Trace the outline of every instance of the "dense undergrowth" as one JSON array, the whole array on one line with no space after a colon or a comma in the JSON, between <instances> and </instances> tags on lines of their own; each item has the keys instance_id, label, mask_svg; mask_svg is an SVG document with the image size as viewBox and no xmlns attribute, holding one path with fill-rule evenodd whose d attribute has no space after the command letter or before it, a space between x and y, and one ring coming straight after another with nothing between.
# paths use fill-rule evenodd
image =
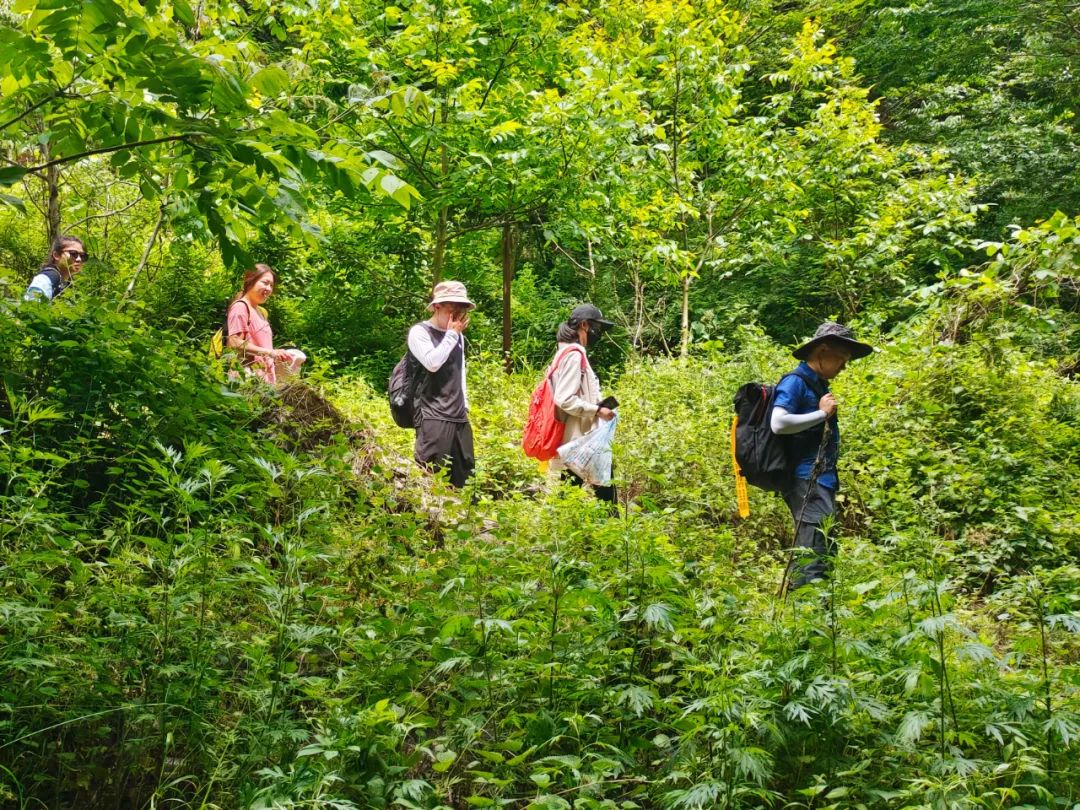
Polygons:
<instances>
[{"instance_id":1,"label":"dense undergrowth","mask_svg":"<svg viewBox=\"0 0 1080 810\"><path fill-rule=\"evenodd\" d=\"M470 366L479 467L476 483L458 496L421 477L409 462L409 433L392 428L381 394L361 379L335 381L331 409L236 387L180 335L86 301L56 307L18 306L0 318L3 384L0 419L0 804L19 808L452 807L619 808L810 807L1071 807L1080 800L1080 613L1080 504L1080 402L1074 382L983 323L943 329L941 311L880 340L883 351L849 369L836 385L843 421L843 515L834 527L842 550L832 583L776 600L789 529L780 501L755 491L749 520L736 521L728 449L730 397L739 382L776 377L790 362L785 352L749 328L735 344L686 360L629 360L613 389L623 404L616 455L623 511L615 517L580 490L552 488L516 447L533 374L506 376L482 357Z\"/></svg>"}]
</instances>

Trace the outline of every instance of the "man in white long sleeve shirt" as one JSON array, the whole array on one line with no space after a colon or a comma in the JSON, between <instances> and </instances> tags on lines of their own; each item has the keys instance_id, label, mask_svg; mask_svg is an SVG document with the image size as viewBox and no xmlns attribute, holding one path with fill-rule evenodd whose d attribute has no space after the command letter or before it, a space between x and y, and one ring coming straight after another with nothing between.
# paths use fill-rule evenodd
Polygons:
<instances>
[{"instance_id":1,"label":"man in white long sleeve shirt","mask_svg":"<svg viewBox=\"0 0 1080 810\"><path fill-rule=\"evenodd\" d=\"M428 306L432 318L411 327L408 337L408 348L423 369L416 390L417 420L414 456L418 463L433 470L449 464L450 469L449 482L456 487L461 487L472 474L475 465L472 430L469 422L464 347L464 332L468 325L468 312L476 306L469 299L464 285L455 281L445 281L435 286L432 302Z\"/></svg>"},{"instance_id":2,"label":"man in white long sleeve shirt","mask_svg":"<svg viewBox=\"0 0 1080 810\"><path fill-rule=\"evenodd\" d=\"M872 347L855 340L850 330L840 324L828 322L819 326L813 338L792 353L803 362L777 384L770 424L773 433L788 436L788 455L796 463L791 477L781 493L796 523L795 546L812 552L799 561L791 579L791 587L796 588L827 575L836 544L821 531L821 524L835 512L835 496L838 488L837 461L840 446L836 399L829 391L828 382L841 372L849 360L864 357L873 351ZM831 426L828 439L822 448L827 421ZM821 464L814 469L821 448Z\"/></svg>"}]
</instances>

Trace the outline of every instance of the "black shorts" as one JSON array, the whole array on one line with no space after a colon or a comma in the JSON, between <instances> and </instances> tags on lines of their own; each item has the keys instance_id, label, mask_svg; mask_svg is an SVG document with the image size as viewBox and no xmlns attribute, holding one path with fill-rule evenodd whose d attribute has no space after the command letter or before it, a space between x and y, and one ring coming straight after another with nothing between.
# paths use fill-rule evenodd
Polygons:
<instances>
[{"instance_id":1,"label":"black shorts","mask_svg":"<svg viewBox=\"0 0 1080 810\"><path fill-rule=\"evenodd\" d=\"M462 487L473 473L475 466L473 438L471 426L468 422L452 422L434 419L421 419L416 431L414 451L415 460L423 466L436 471L449 463L450 469L449 483L455 487Z\"/></svg>"}]
</instances>

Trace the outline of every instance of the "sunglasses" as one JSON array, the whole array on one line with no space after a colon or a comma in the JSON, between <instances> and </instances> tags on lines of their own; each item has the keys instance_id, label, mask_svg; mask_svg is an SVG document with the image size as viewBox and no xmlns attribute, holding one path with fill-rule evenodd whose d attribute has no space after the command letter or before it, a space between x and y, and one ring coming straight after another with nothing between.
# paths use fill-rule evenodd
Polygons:
<instances>
[{"instance_id":1,"label":"sunglasses","mask_svg":"<svg viewBox=\"0 0 1080 810\"><path fill-rule=\"evenodd\" d=\"M81 251L71 249L67 249L62 252L73 260L77 260L85 262L88 258L88 253Z\"/></svg>"}]
</instances>

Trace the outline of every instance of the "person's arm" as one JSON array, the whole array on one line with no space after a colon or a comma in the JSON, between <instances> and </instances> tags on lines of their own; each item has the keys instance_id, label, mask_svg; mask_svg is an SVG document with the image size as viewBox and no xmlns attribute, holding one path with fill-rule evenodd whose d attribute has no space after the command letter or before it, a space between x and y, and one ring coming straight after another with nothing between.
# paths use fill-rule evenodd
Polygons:
<instances>
[{"instance_id":1,"label":"person's arm","mask_svg":"<svg viewBox=\"0 0 1080 810\"><path fill-rule=\"evenodd\" d=\"M779 435L789 435L799 433L823 423L836 412L836 403L832 393L825 393L818 401L818 409L805 413L792 413L802 406L798 403L804 402L807 395L811 393L804 380L796 375L790 375L782 380L777 386L774 398L774 405L770 418L770 427L773 433Z\"/></svg>"},{"instance_id":2,"label":"person's arm","mask_svg":"<svg viewBox=\"0 0 1080 810\"><path fill-rule=\"evenodd\" d=\"M787 435L799 433L824 422L827 417L825 412L821 409L805 414L792 414L780 406L775 406L772 411L770 426L773 433L779 435Z\"/></svg>"},{"instance_id":3,"label":"person's arm","mask_svg":"<svg viewBox=\"0 0 1080 810\"><path fill-rule=\"evenodd\" d=\"M275 360L288 361L293 359L287 350L279 349L267 349L257 346L245 338L239 335L230 335L228 343L229 348L237 350L247 356L271 358ZM296 363L297 366L306 360L306 355L303 359Z\"/></svg>"},{"instance_id":4,"label":"person's arm","mask_svg":"<svg viewBox=\"0 0 1080 810\"><path fill-rule=\"evenodd\" d=\"M227 346L240 352L242 356L262 357L274 359L288 359L288 353L284 350L278 350L271 348L263 348L256 345L251 341L252 328L250 307L243 301L237 301L230 307L228 319L228 335Z\"/></svg>"},{"instance_id":5,"label":"person's arm","mask_svg":"<svg viewBox=\"0 0 1080 810\"><path fill-rule=\"evenodd\" d=\"M465 354L465 349L466 347L464 334L461 332L462 350L462 366L461 379L463 398L466 411L469 411L469 405L467 383L467 364Z\"/></svg>"},{"instance_id":6,"label":"person's arm","mask_svg":"<svg viewBox=\"0 0 1080 810\"><path fill-rule=\"evenodd\" d=\"M252 331L250 307L242 299L231 304L228 312L227 325L228 333L227 344L229 348L239 351L242 356L250 355L255 356L262 355L264 351L250 342Z\"/></svg>"},{"instance_id":7,"label":"person's arm","mask_svg":"<svg viewBox=\"0 0 1080 810\"><path fill-rule=\"evenodd\" d=\"M52 280L44 273L39 273L35 275L23 296L24 301L39 300L51 301L54 292Z\"/></svg>"},{"instance_id":8,"label":"person's arm","mask_svg":"<svg viewBox=\"0 0 1080 810\"><path fill-rule=\"evenodd\" d=\"M241 335L229 335L229 348L234 349L244 354L250 354L256 357L276 357L282 353L277 349L263 349L257 346L250 340Z\"/></svg>"},{"instance_id":9,"label":"person's arm","mask_svg":"<svg viewBox=\"0 0 1080 810\"><path fill-rule=\"evenodd\" d=\"M551 380L554 404L560 410L569 415L577 417L595 417L600 405L585 400L581 395L583 369L579 350L566 350L560 355L558 364L552 373Z\"/></svg>"},{"instance_id":10,"label":"person's arm","mask_svg":"<svg viewBox=\"0 0 1080 810\"><path fill-rule=\"evenodd\" d=\"M438 371L446 361L461 338L461 334L455 330L448 330L438 345L434 345L429 331L420 323L410 329L408 336L408 349L427 371L433 373Z\"/></svg>"}]
</instances>

